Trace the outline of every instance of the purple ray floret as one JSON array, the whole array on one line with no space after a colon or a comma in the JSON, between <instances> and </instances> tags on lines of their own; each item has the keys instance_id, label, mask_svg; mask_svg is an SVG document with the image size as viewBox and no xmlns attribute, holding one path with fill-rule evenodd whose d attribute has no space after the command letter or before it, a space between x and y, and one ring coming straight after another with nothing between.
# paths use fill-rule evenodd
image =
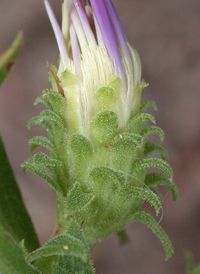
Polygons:
<instances>
[{"instance_id":1,"label":"purple ray floret","mask_svg":"<svg viewBox=\"0 0 200 274\"><path fill-rule=\"evenodd\" d=\"M74 3L80 18L85 32L85 34L87 38L89 44L92 45L96 45L96 41L94 35L90 26L88 18L84 7L81 0L74 0Z\"/></svg>"},{"instance_id":2,"label":"purple ray floret","mask_svg":"<svg viewBox=\"0 0 200 274\"><path fill-rule=\"evenodd\" d=\"M91 6L98 23L103 36L108 53L115 67L116 72L119 74L123 81L126 86L126 84L124 69L122 63L120 54L114 29L113 28L111 20L106 8L105 4L105 0L90 0Z\"/></svg>"},{"instance_id":3,"label":"purple ray floret","mask_svg":"<svg viewBox=\"0 0 200 274\"><path fill-rule=\"evenodd\" d=\"M127 45L128 40L123 27L119 18L119 17L111 0L106 0L105 3L106 8L112 22L113 28L114 29L118 44L118 46L122 46L121 47L124 51L129 59L130 62L130 56L129 51Z\"/></svg>"},{"instance_id":4,"label":"purple ray floret","mask_svg":"<svg viewBox=\"0 0 200 274\"><path fill-rule=\"evenodd\" d=\"M46 0L44 1L47 12L51 23L55 34L56 38L60 53L61 57L62 60L65 68L67 67L68 60L68 56L66 47L63 36L57 21L53 11L48 1Z\"/></svg>"},{"instance_id":5,"label":"purple ray floret","mask_svg":"<svg viewBox=\"0 0 200 274\"><path fill-rule=\"evenodd\" d=\"M76 72L79 76L80 74L80 49L78 43L78 41L76 33L72 24L70 26L70 38L72 46L72 50L73 58L75 66Z\"/></svg>"}]
</instances>

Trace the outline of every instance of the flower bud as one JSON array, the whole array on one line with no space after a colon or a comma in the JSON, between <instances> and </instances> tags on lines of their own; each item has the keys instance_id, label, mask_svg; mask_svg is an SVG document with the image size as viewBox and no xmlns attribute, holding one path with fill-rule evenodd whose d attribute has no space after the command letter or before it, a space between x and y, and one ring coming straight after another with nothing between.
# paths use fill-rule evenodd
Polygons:
<instances>
[{"instance_id":1,"label":"flower bud","mask_svg":"<svg viewBox=\"0 0 200 274\"><path fill-rule=\"evenodd\" d=\"M65 97L69 106L67 110L69 118L68 122L70 133L77 131L88 138L92 138L92 134L90 125L92 120L98 112L106 110L115 112L118 117L118 129L123 131L131 117L139 111L139 104L140 96L138 90L141 84L141 65L139 57L136 51L130 46L120 21L111 1L91 1L84 6L81 0L75 1L68 1L66 0L63 5L63 22L62 33L59 27L49 3L45 1L46 8L54 30L60 52L60 63L57 75L64 92ZM70 115L73 110L74 115Z\"/></svg>"},{"instance_id":2,"label":"flower bud","mask_svg":"<svg viewBox=\"0 0 200 274\"><path fill-rule=\"evenodd\" d=\"M114 233L125 234L121 232L127 224L134 220L144 221L160 238L166 249L168 259L172 252L172 247L169 239L150 214L140 209L143 201L148 201L155 209L157 215L162 208L160 197L156 188L158 184L164 184L171 190L174 200L177 196L177 190L172 181L173 173L170 166L165 162L167 155L164 149L160 145L145 140L151 134L156 134L163 140L163 131L157 126L147 126L148 121L155 124L154 117L143 112L150 106L156 109L155 103L151 101L140 103L141 93L146 84L141 79L141 64L138 54L129 44L124 30L111 0L65 0L62 7L63 17L62 32L57 22L49 2L45 0L45 5L57 40L60 56L58 71L54 66L49 65L52 90L45 90L40 98L36 99L36 104L40 102L45 104L47 109L38 116L31 119L28 125L39 124L46 128L50 138L36 137L30 140L31 149L41 146L46 147L50 152L50 157L41 153L35 155L24 164L24 169L29 169L45 179L50 184L57 194L58 233L65 233L65 229L70 219L74 219L80 226L86 243L90 246ZM167 175L156 173L146 174L150 167L161 169ZM161 159L148 157L153 153L160 153Z\"/></svg>"}]
</instances>

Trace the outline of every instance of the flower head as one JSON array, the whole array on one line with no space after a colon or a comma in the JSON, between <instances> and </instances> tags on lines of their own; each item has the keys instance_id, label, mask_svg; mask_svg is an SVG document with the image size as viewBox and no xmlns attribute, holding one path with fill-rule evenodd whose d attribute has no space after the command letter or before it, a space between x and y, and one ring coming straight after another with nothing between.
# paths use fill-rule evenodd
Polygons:
<instances>
[{"instance_id":1,"label":"flower head","mask_svg":"<svg viewBox=\"0 0 200 274\"><path fill-rule=\"evenodd\" d=\"M63 4L63 14L62 31L61 31L49 2L45 0L45 5L56 36L61 58L58 73L65 96L73 109L73 113L76 113L75 121L71 123L78 126L74 130L88 136L88 127L91 120L97 112L107 108L117 113L119 117L119 127L124 127L130 118L132 112L137 113L134 101L136 98L136 89L139 87L141 78L141 67L139 57L136 51L129 46L125 32L111 0L92 0L88 1L76 0L65 0ZM106 102L98 102L98 91L104 87L114 89L115 95L110 105L106 107ZM69 78L71 74L71 85L65 81Z\"/></svg>"},{"instance_id":2,"label":"flower head","mask_svg":"<svg viewBox=\"0 0 200 274\"><path fill-rule=\"evenodd\" d=\"M145 140L151 134L156 134L163 140L163 132L159 127L145 125L149 122L155 123L154 117L144 112L149 105L156 109L155 103L151 101L143 102L140 107L141 90L146 85L141 81L141 69L140 62L137 52L128 44L126 36L117 14L110 0L65 0L63 4L63 15L62 32L47 0L45 4L56 36L60 53L59 70L50 65L51 72L50 77L53 89L46 89L34 104L43 103L47 108L37 117L33 117L29 122L28 126L39 124L47 129L49 139L42 137L36 137L30 140L31 149L41 146L45 147L50 151L50 156L43 154L36 154L23 165L24 169L28 169L45 179L57 193L58 231L64 234L71 218L80 226L84 236L84 242L90 247L111 234L119 232L121 238L125 233L120 231L133 220L140 220L146 222L149 226L160 238L166 249L168 259L173 251L170 241L149 213L139 209L144 201L148 201L155 209L157 215L162 207L156 187L159 184L165 184L171 191L174 199L177 199L177 189L172 180L173 174L171 167L166 163L167 154L162 146ZM168 175L157 173L146 173L151 168L158 168ZM148 158L151 153L159 153L162 159Z\"/></svg>"}]
</instances>

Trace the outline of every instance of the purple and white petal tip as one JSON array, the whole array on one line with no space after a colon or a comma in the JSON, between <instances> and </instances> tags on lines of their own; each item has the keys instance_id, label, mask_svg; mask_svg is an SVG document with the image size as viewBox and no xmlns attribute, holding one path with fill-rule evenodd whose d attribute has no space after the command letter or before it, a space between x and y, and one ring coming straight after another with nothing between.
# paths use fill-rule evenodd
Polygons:
<instances>
[{"instance_id":1,"label":"purple and white petal tip","mask_svg":"<svg viewBox=\"0 0 200 274\"><path fill-rule=\"evenodd\" d=\"M83 5L81 0L74 0L74 3L79 16L81 20L82 25L89 44L93 46L96 45L96 42L94 34L92 31L91 26L90 26L86 11L84 6Z\"/></svg>"},{"instance_id":2,"label":"purple and white petal tip","mask_svg":"<svg viewBox=\"0 0 200 274\"><path fill-rule=\"evenodd\" d=\"M117 42L117 38L113 28L112 22L106 8L105 1L103 0L97 0L99 1L94 0L90 0L91 5L95 16L98 23L103 36L108 53L114 65L116 71L120 76L121 77L124 84L126 85L125 75L119 50L119 46Z\"/></svg>"},{"instance_id":3,"label":"purple and white petal tip","mask_svg":"<svg viewBox=\"0 0 200 274\"><path fill-rule=\"evenodd\" d=\"M48 0L44 0L44 2L47 12L49 18L55 34L58 46L60 52L61 58L63 62L65 69L67 68L68 60L68 56L66 47L62 33L59 25L57 21L54 13Z\"/></svg>"},{"instance_id":4,"label":"purple and white petal tip","mask_svg":"<svg viewBox=\"0 0 200 274\"><path fill-rule=\"evenodd\" d=\"M65 70L68 66L69 62L68 52L70 57L75 64L76 70L80 70L80 66L77 62L81 62L81 55L87 47L105 47L108 55L113 65L114 70L113 73L120 76L125 88L127 88L127 70L124 64L124 58L129 60L128 65L130 68L130 72L133 68L133 63L128 46L127 47L128 40L118 15L112 2L112 0L64 0L63 11L64 16L62 25L63 35L48 0L44 0L45 6L51 23L55 34L61 57L61 59ZM122 55L121 49L124 51ZM68 36L71 32L71 37Z\"/></svg>"}]
</instances>

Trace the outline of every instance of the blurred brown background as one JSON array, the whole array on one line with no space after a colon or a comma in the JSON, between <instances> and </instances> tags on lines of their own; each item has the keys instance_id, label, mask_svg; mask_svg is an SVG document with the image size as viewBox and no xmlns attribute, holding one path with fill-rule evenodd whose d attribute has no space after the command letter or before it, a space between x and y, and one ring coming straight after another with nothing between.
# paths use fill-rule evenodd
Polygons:
<instances>
[{"instance_id":1,"label":"blurred brown background","mask_svg":"<svg viewBox=\"0 0 200 274\"><path fill-rule=\"evenodd\" d=\"M159 241L146 226L136 222L128 227L128 231L132 240L130 244L119 248L117 238L114 236L94 248L93 255L98 274L145 274L149 273L160 274L184 274L183 249L187 248L193 251L197 262L200 262L200 118L200 0L194 0L113 0L121 18L131 44L138 50L142 61L143 69L143 78L151 85L143 92L143 99L155 100L159 107L159 111L156 115L157 124L163 128L166 134L166 138L164 144L170 155L169 161L173 168L180 195L176 204L172 200L171 195L165 188L163 191L165 198L163 202L164 216L161 224L173 242L175 254L169 261L165 262L163 249ZM28 141L32 136L45 133L40 127L33 127L29 132L26 127L27 120L36 115L42 110L42 106L33 107L33 102L43 89L49 87L46 64L47 60L57 65L58 52L52 29L46 14L42 0L0 0L0 52L6 49L18 30L24 30L26 40L20 59L11 72L9 77L0 90L0 131L3 137L10 159L27 207L35 225L41 244L48 240L52 233L56 224L55 203L55 197L45 182L30 173L24 174L19 165L30 156ZM62 0L50 0L58 18L61 19L61 6Z\"/></svg>"}]
</instances>

